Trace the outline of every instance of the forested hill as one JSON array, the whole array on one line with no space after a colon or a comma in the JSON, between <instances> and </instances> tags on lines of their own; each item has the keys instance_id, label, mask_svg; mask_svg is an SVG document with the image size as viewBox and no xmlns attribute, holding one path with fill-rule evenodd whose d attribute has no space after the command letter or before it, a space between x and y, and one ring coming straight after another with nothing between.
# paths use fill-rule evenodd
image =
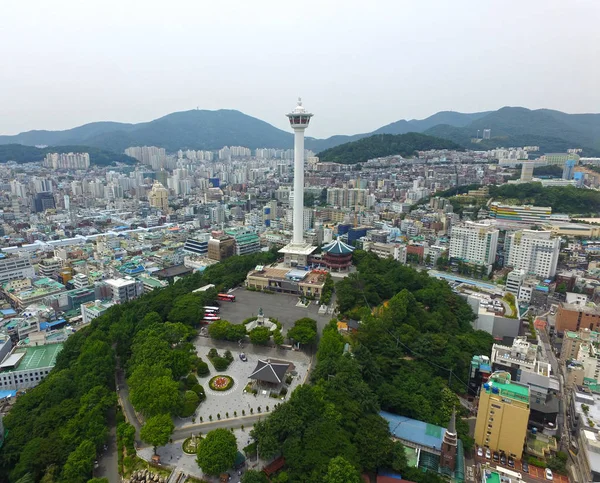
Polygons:
<instances>
[{"instance_id":1,"label":"forested hill","mask_svg":"<svg viewBox=\"0 0 600 483\"><path fill-rule=\"evenodd\" d=\"M42 161L48 153L88 152L90 156L91 165L108 166L117 162L128 164L133 164L138 163L136 159L124 154L87 146L59 146L40 148L18 144L8 144L4 145L0 145L0 163L5 163L11 161L21 164L25 163Z\"/></svg>"},{"instance_id":2,"label":"forested hill","mask_svg":"<svg viewBox=\"0 0 600 483\"><path fill-rule=\"evenodd\" d=\"M353 256L358 271L336 284L340 311L363 322L357 335L351 339L353 358L343 352L346 340L338 332L335 320L323 331L310 383L301 386L257 423L251 435L256 438L258 453L267 459L283 454L288 481L319 483L341 463L348 471L347 483L359 482L360 471L374 472L379 468L392 468L418 483L443 483L440 477L408 467L402 444L390 440L388 424L378 414L381 409L445 426L454 408L462 410L454 391L464 392L472 355L489 353L493 340L490 334L473 330L470 323L475 317L465 300L452 292L448 284L390 259L379 259L376 255L357 250ZM40 384L19 397L3 421L8 434L0 451L0 481L13 483L29 481L86 483L92 477L93 465L108 436L108 414L116 407L115 378L116 354L127 375L132 405L147 419L142 431L158 421L171 422L171 417L180 414L186 400L181 389L202 364L192 343L204 307L221 291L242 283L249 269L275 261L278 253L272 252L233 257L125 304L116 305L65 341L54 368ZM131 468L135 429L122 421L117 430L129 454L118 465ZM473 445L465 420L457 420L457 430L467 449ZM217 287L206 292L191 292L209 282Z\"/></svg>"},{"instance_id":3,"label":"forested hill","mask_svg":"<svg viewBox=\"0 0 600 483\"><path fill-rule=\"evenodd\" d=\"M560 187L543 187L541 183L533 183L506 184L498 186L490 186L490 196L495 200L518 204L531 204L537 206L551 206L553 213L574 214L596 216L600 211L600 192L593 190L576 188L572 186Z\"/></svg>"},{"instance_id":4,"label":"forested hill","mask_svg":"<svg viewBox=\"0 0 600 483\"><path fill-rule=\"evenodd\" d=\"M462 146L452 141L413 132L399 135L385 134L379 134L324 150L318 154L321 162L334 162L344 164L354 164L364 162L370 159L392 155L413 156L416 151L435 149L465 150Z\"/></svg>"}]
</instances>

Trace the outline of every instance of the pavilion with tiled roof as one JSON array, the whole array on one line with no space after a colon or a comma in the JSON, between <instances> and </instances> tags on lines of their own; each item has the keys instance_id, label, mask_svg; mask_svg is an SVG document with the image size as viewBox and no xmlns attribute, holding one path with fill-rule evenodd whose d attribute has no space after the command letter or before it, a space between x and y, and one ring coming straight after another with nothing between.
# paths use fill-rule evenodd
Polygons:
<instances>
[{"instance_id":1,"label":"pavilion with tiled roof","mask_svg":"<svg viewBox=\"0 0 600 483\"><path fill-rule=\"evenodd\" d=\"M328 268L333 271L346 271L352 264L352 254L355 248L337 239L322 247L322 251L324 252L323 261Z\"/></svg>"}]
</instances>

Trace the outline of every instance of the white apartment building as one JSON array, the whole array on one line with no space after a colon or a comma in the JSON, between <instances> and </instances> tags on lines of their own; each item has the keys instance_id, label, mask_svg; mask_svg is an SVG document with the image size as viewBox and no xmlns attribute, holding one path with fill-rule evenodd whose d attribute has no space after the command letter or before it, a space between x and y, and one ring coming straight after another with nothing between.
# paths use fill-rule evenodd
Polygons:
<instances>
[{"instance_id":1,"label":"white apartment building","mask_svg":"<svg viewBox=\"0 0 600 483\"><path fill-rule=\"evenodd\" d=\"M115 304L110 301L105 301L95 300L97 301L85 303L80 306L80 309L83 323L88 323L90 322L104 313L111 307Z\"/></svg>"},{"instance_id":2,"label":"white apartment building","mask_svg":"<svg viewBox=\"0 0 600 483\"><path fill-rule=\"evenodd\" d=\"M379 242L365 241L363 244L363 249L374 253L381 258L386 258L390 257L406 265L407 253L406 247L407 246L395 243L383 243Z\"/></svg>"},{"instance_id":3,"label":"white apartment building","mask_svg":"<svg viewBox=\"0 0 600 483\"><path fill-rule=\"evenodd\" d=\"M0 254L0 284L4 283L11 280L30 278L35 276L35 271L31 264L29 259L27 258L15 256L5 256L4 254Z\"/></svg>"},{"instance_id":4,"label":"white apartment building","mask_svg":"<svg viewBox=\"0 0 600 483\"><path fill-rule=\"evenodd\" d=\"M556 270L560 248L560 238L551 238L551 231L520 230L506 237L505 248L507 254L505 262L507 266L523 270L528 274L532 274L544 278L554 277Z\"/></svg>"},{"instance_id":5,"label":"white apartment building","mask_svg":"<svg viewBox=\"0 0 600 483\"><path fill-rule=\"evenodd\" d=\"M499 230L489 224L468 221L452 227L450 243L449 256L452 259L458 259L468 263L479 265L491 266L495 260L498 242Z\"/></svg>"},{"instance_id":6,"label":"white apartment building","mask_svg":"<svg viewBox=\"0 0 600 483\"><path fill-rule=\"evenodd\" d=\"M507 291L513 294L517 297L519 296L519 291L526 277L525 271L520 269L515 269L507 274L507 279L505 287L506 291Z\"/></svg>"},{"instance_id":7,"label":"white apartment building","mask_svg":"<svg viewBox=\"0 0 600 483\"><path fill-rule=\"evenodd\" d=\"M143 283L130 277L126 277L124 278L103 280L103 282L110 290L112 294L112 300L116 303L123 303L140 297L143 293Z\"/></svg>"}]
</instances>

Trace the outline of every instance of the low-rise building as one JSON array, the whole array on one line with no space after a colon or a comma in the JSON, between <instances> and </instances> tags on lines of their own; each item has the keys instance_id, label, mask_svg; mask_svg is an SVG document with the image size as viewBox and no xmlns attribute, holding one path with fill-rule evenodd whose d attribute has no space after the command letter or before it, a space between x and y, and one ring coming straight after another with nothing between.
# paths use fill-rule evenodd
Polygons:
<instances>
[{"instance_id":1,"label":"low-rise building","mask_svg":"<svg viewBox=\"0 0 600 483\"><path fill-rule=\"evenodd\" d=\"M505 289L509 292L513 294L518 298L520 288L523 283L525 279L526 275L525 271L521 269L515 269L507 274L507 279Z\"/></svg>"},{"instance_id":2,"label":"low-rise building","mask_svg":"<svg viewBox=\"0 0 600 483\"><path fill-rule=\"evenodd\" d=\"M385 243L366 241L363 244L363 249L374 253L381 258L386 258L390 257L406 265L407 253L406 246L398 243Z\"/></svg>"},{"instance_id":3,"label":"low-rise building","mask_svg":"<svg viewBox=\"0 0 600 483\"><path fill-rule=\"evenodd\" d=\"M585 306L576 304L560 303L556 316L555 328L557 332L562 333L566 331L572 331L577 332L581 329L588 329L591 331L598 331L600 324L600 308L594 304L589 304Z\"/></svg>"},{"instance_id":4,"label":"low-rise building","mask_svg":"<svg viewBox=\"0 0 600 483\"><path fill-rule=\"evenodd\" d=\"M116 303L124 303L137 298L143 294L144 287L141 281L128 277L123 277L125 278L108 279L98 283L95 285L97 299L109 298Z\"/></svg>"},{"instance_id":5,"label":"low-rise building","mask_svg":"<svg viewBox=\"0 0 600 483\"><path fill-rule=\"evenodd\" d=\"M25 279L35 277L35 271L28 257L12 256L8 256L0 252L0 283L4 283L11 280L18 279Z\"/></svg>"},{"instance_id":6,"label":"low-rise building","mask_svg":"<svg viewBox=\"0 0 600 483\"><path fill-rule=\"evenodd\" d=\"M81 305L80 309L82 318L82 323L88 323L105 313L109 308L115 305L113 301L107 300L101 301L100 299L95 301L86 303Z\"/></svg>"},{"instance_id":7,"label":"low-rise building","mask_svg":"<svg viewBox=\"0 0 600 483\"><path fill-rule=\"evenodd\" d=\"M49 278L41 278L32 282L31 287L18 291L9 290L4 292L7 298L13 307L20 310L29 305L35 304L42 301L46 297L61 292L65 290L65 286L54 280Z\"/></svg>"},{"instance_id":8,"label":"low-rise building","mask_svg":"<svg viewBox=\"0 0 600 483\"><path fill-rule=\"evenodd\" d=\"M305 270L282 268L275 268L260 266L249 272L246 279L246 286L251 289L260 290L266 290L280 293L299 294L319 298L322 292L325 282L326 272L322 270L304 271Z\"/></svg>"},{"instance_id":9,"label":"low-rise building","mask_svg":"<svg viewBox=\"0 0 600 483\"><path fill-rule=\"evenodd\" d=\"M62 349L62 344L51 344L47 345L21 348L16 348L0 365L0 390L22 390L34 387L40 383L49 373L55 365L57 355Z\"/></svg>"}]
</instances>

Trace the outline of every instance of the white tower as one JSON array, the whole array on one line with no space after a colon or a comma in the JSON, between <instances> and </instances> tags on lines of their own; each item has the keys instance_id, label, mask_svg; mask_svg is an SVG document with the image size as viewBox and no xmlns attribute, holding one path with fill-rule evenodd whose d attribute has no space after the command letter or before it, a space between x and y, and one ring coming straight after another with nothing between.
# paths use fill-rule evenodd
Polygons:
<instances>
[{"instance_id":1,"label":"white tower","mask_svg":"<svg viewBox=\"0 0 600 483\"><path fill-rule=\"evenodd\" d=\"M313 114L307 112L302 105L301 98L298 98L298 103L294 110L287 115L291 126L294 131L294 192L293 215L293 233L292 242L279 251L285 254L285 264L288 266L307 265L308 256L317 248L305 243L304 238L304 132L308 125Z\"/></svg>"},{"instance_id":2,"label":"white tower","mask_svg":"<svg viewBox=\"0 0 600 483\"><path fill-rule=\"evenodd\" d=\"M293 236L292 243L298 245L304 244L304 227L303 223L304 207L304 132L307 127L313 114L307 112L302 105L301 98L298 98L298 103L295 109L291 113L287 114L290 124L294 131L294 193L293 216Z\"/></svg>"}]
</instances>

